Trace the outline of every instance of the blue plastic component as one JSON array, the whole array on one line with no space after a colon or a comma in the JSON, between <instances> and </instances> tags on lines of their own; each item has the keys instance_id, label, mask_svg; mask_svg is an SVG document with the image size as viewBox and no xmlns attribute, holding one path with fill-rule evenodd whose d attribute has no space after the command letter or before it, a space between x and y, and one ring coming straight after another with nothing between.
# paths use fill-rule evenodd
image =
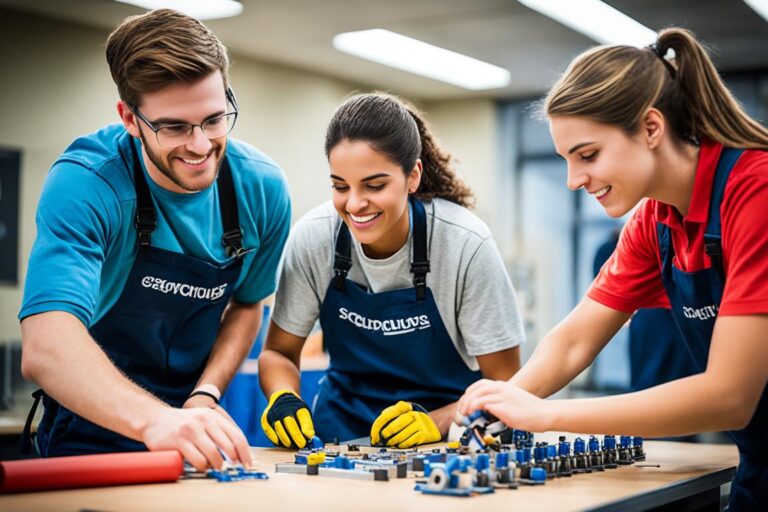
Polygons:
<instances>
[{"instance_id":1,"label":"blue plastic component","mask_svg":"<svg viewBox=\"0 0 768 512\"><path fill-rule=\"evenodd\" d=\"M546 455L548 459L553 459L558 456L557 455L557 447L554 445L548 445L546 449Z\"/></svg>"},{"instance_id":2,"label":"blue plastic component","mask_svg":"<svg viewBox=\"0 0 768 512\"><path fill-rule=\"evenodd\" d=\"M307 454L305 453L298 452L295 454L294 461L297 464L307 464Z\"/></svg>"},{"instance_id":3,"label":"blue plastic component","mask_svg":"<svg viewBox=\"0 0 768 512\"><path fill-rule=\"evenodd\" d=\"M458 457L459 463L459 470L462 472L466 472L471 468L473 464L471 458L467 456L460 456Z\"/></svg>"},{"instance_id":4,"label":"blue plastic component","mask_svg":"<svg viewBox=\"0 0 768 512\"><path fill-rule=\"evenodd\" d=\"M515 457L517 464L522 464L525 462L524 459L524 455L523 450L517 450L515 453Z\"/></svg>"},{"instance_id":5,"label":"blue plastic component","mask_svg":"<svg viewBox=\"0 0 768 512\"><path fill-rule=\"evenodd\" d=\"M531 458L531 450L530 446L526 446L521 450L518 451L523 453L522 454L522 463L526 463L530 462Z\"/></svg>"},{"instance_id":6,"label":"blue plastic component","mask_svg":"<svg viewBox=\"0 0 768 512\"><path fill-rule=\"evenodd\" d=\"M540 462L546 458L545 449L540 443L537 443L534 449L533 453L533 457L535 462Z\"/></svg>"},{"instance_id":7,"label":"blue plastic component","mask_svg":"<svg viewBox=\"0 0 768 512\"><path fill-rule=\"evenodd\" d=\"M573 448L574 454L581 454L585 453L585 442L581 437L577 437L574 441L574 446Z\"/></svg>"},{"instance_id":8,"label":"blue plastic component","mask_svg":"<svg viewBox=\"0 0 768 512\"><path fill-rule=\"evenodd\" d=\"M310 439L309 446L312 449L318 450L323 449L325 445L324 444L322 440L319 437L315 436Z\"/></svg>"},{"instance_id":9,"label":"blue plastic component","mask_svg":"<svg viewBox=\"0 0 768 512\"><path fill-rule=\"evenodd\" d=\"M535 467L530 469L530 480L538 482L542 482L546 481L547 473L543 468Z\"/></svg>"},{"instance_id":10,"label":"blue plastic component","mask_svg":"<svg viewBox=\"0 0 768 512\"><path fill-rule=\"evenodd\" d=\"M341 469L354 469L354 462L347 457L343 455L339 455L339 456L335 458L333 463L333 467Z\"/></svg>"},{"instance_id":11,"label":"blue plastic component","mask_svg":"<svg viewBox=\"0 0 768 512\"><path fill-rule=\"evenodd\" d=\"M564 441L560 441L558 444L558 454L561 456L566 456L570 455L570 442Z\"/></svg>"},{"instance_id":12,"label":"blue plastic component","mask_svg":"<svg viewBox=\"0 0 768 512\"><path fill-rule=\"evenodd\" d=\"M431 453L427 455L427 458L429 462L437 463L441 463L446 461L446 455L441 453Z\"/></svg>"},{"instance_id":13,"label":"blue plastic component","mask_svg":"<svg viewBox=\"0 0 768 512\"><path fill-rule=\"evenodd\" d=\"M603 448L607 450L615 450L616 448L616 441L615 436L611 435L605 435L604 438L603 444Z\"/></svg>"},{"instance_id":14,"label":"blue plastic component","mask_svg":"<svg viewBox=\"0 0 768 512\"><path fill-rule=\"evenodd\" d=\"M267 474L262 472L245 470L242 466L237 466L237 467L224 470L209 470L206 475L210 478L214 478L221 483L225 483L246 480L265 480L269 478Z\"/></svg>"},{"instance_id":15,"label":"blue plastic component","mask_svg":"<svg viewBox=\"0 0 768 512\"><path fill-rule=\"evenodd\" d=\"M589 439L588 445L590 453L591 452L595 452L600 450L600 445L599 441L596 436L592 435Z\"/></svg>"},{"instance_id":16,"label":"blue plastic component","mask_svg":"<svg viewBox=\"0 0 768 512\"><path fill-rule=\"evenodd\" d=\"M621 436L620 439L620 447L623 448L630 448L632 445L632 440L631 436Z\"/></svg>"},{"instance_id":17,"label":"blue plastic component","mask_svg":"<svg viewBox=\"0 0 768 512\"><path fill-rule=\"evenodd\" d=\"M510 453L505 451L497 453L496 458L496 468L503 468L509 466L509 459Z\"/></svg>"},{"instance_id":18,"label":"blue plastic component","mask_svg":"<svg viewBox=\"0 0 768 512\"><path fill-rule=\"evenodd\" d=\"M432 462L431 464L430 460L425 460L424 463L424 477L428 478L430 476L432 467Z\"/></svg>"},{"instance_id":19,"label":"blue plastic component","mask_svg":"<svg viewBox=\"0 0 768 512\"><path fill-rule=\"evenodd\" d=\"M642 447L643 445L643 438L638 436L635 436L633 439L633 446L638 447Z\"/></svg>"},{"instance_id":20,"label":"blue plastic component","mask_svg":"<svg viewBox=\"0 0 768 512\"><path fill-rule=\"evenodd\" d=\"M485 471L489 469L490 465L490 456L486 453L481 453L476 456L475 467L477 471Z\"/></svg>"}]
</instances>

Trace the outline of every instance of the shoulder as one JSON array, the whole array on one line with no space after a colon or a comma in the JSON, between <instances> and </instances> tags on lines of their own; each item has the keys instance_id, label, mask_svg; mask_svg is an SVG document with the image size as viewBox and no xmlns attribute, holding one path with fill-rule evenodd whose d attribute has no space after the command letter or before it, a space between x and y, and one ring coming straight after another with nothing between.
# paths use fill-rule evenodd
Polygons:
<instances>
[{"instance_id":1,"label":"shoulder","mask_svg":"<svg viewBox=\"0 0 768 512\"><path fill-rule=\"evenodd\" d=\"M234 175L238 177L245 184L251 185L258 184L271 188L283 189L288 187L283 171L274 160L258 149L244 142L234 139L229 139L226 152Z\"/></svg>"},{"instance_id":2,"label":"shoulder","mask_svg":"<svg viewBox=\"0 0 768 512\"><path fill-rule=\"evenodd\" d=\"M435 198L429 203L424 203L428 214L433 217L434 223L435 237L440 233L444 236L474 241L479 244L492 236L491 232L487 225L476 215L468 209L445 199Z\"/></svg>"},{"instance_id":3,"label":"shoulder","mask_svg":"<svg viewBox=\"0 0 768 512\"><path fill-rule=\"evenodd\" d=\"M330 200L317 206L302 216L292 228L290 237L292 245L301 247L309 251L332 247L340 221L337 213Z\"/></svg>"}]
</instances>

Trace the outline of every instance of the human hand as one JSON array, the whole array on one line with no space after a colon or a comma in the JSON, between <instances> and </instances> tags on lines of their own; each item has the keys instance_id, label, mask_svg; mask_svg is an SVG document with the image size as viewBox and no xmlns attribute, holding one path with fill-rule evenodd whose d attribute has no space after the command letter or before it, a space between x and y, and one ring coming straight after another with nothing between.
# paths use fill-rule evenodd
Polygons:
<instances>
[{"instance_id":1,"label":"human hand","mask_svg":"<svg viewBox=\"0 0 768 512\"><path fill-rule=\"evenodd\" d=\"M534 432L544 432L552 429L553 415L552 406L542 399L507 381L494 381L486 379L482 379L470 385L458 402L457 415L467 416L478 410L485 410L512 428Z\"/></svg>"},{"instance_id":2,"label":"human hand","mask_svg":"<svg viewBox=\"0 0 768 512\"><path fill-rule=\"evenodd\" d=\"M265 433L273 444L289 448L304 448L308 440L315 436L314 428L311 414L307 405L296 393L289 390L281 390L272 394L266 409L262 415L261 424Z\"/></svg>"},{"instance_id":3,"label":"human hand","mask_svg":"<svg viewBox=\"0 0 768 512\"><path fill-rule=\"evenodd\" d=\"M384 409L373 423L371 429L371 446L376 446L383 442L388 446L395 446L399 448L408 448L418 445L431 443L440 441L442 436L435 422L431 417L426 409L419 405L411 402L400 401L395 404Z\"/></svg>"},{"instance_id":4,"label":"human hand","mask_svg":"<svg viewBox=\"0 0 768 512\"><path fill-rule=\"evenodd\" d=\"M141 439L149 450L177 450L198 471L204 471L209 468L220 469L224 462L221 452L225 454L235 463L241 463L246 467L250 467L252 460L249 446L244 434L229 417L207 407L176 408L166 407L143 428Z\"/></svg>"}]
</instances>

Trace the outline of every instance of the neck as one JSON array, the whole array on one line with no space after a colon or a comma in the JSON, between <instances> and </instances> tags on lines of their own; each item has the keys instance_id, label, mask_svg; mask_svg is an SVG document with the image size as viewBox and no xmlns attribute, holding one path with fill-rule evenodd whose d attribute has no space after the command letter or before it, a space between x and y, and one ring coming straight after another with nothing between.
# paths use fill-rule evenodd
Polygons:
<instances>
[{"instance_id":1,"label":"neck","mask_svg":"<svg viewBox=\"0 0 768 512\"><path fill-rule=\"evenodd\" d=\"M408 205L406 207L397 223L391 229L378 240L372 244L366 244L362 245L365 255L373 259L384 259L390 257L403 247L407 242L410 230L410 223Z\"/></svg>"},{"instance_id":2,"label":"neck","mask_svg":"<svg viewBox=\"0 0 768 512\"><path fill-rule=\"evenodd\" d=\"M657 178L654 186L648 196L661 202L674 206L683 217L688 213L692 196L700 148L692 144L665 139L658 148L657 165Z\"/></svg>"}]
</instances>

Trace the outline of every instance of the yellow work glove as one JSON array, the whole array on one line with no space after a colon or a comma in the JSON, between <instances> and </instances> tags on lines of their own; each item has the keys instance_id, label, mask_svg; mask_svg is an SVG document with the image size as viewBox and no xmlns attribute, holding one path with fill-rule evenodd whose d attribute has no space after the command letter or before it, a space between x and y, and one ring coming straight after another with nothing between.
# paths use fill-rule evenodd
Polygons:
<instances>
[{"instance_id":1,"label":"yellow work glove","mask_svg":"<svg viewBox=\"0 0 768 512\"><path fill-rule=\"evenodd\" d=\"M288 448L304 448L307 444L307 440L315 436L313 421L308 406L295 392L288 390L281 390L272 394L268 404L261 418L261 425L267 437L276 445Z\"/></svg>"},{"instance_id":2,"label":"yellow work glove","mask_svg":"<svg viewBox=\"0 0 768 512\"><path fill-rule=\"evenodd\" d=\"M426 409L415 403L401 401L383 410L373 424L371 428L371 446L379 446L383 445L400 448L408 448L418 445L441 441L441 435L437 426L428 413Z\"/></svg>"}]
</instances>

